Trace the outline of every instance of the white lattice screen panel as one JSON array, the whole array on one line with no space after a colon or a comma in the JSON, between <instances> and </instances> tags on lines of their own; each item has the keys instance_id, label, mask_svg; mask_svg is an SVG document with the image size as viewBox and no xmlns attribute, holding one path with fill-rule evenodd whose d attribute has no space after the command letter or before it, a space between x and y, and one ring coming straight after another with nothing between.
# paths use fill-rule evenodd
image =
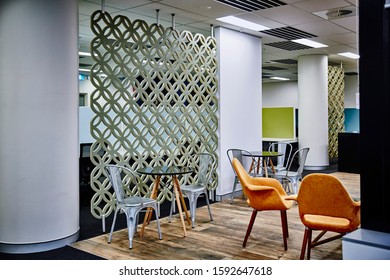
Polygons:
<instances>
[{"instance_id":1,"label":"white lattice screen panel","mask_svg":"<svg viewBox=\"0 0 390 280\"><path fill-rule=\"evenodd\" d=\"M124 165L134 170L143 166L164 164L187 165L190 155L199 152L209 152L217 159L218 138L217 134L218 122L217 77L216 42L214 38L188 32L181 32L155 24L150 25L140 20L132 21L128 18L120 15L114 17L97 10L91 17L91 28L95 36L91 43L91 53L95 63L91 70L91 81L95 88L91 96L91 108L94 114L91 124L91 134L95 140L91 149L91 160L95 166L91 174L91 186L95 193L91 201L91 212L97 218L108 216L113 210L114 200L110 186L103 169L105 164L111 163ZM158 199L161 203L164 199L172 200L171 182L163 182ZM146 184L142 191L146 194L150 193L153 178L144 175L142 178ZM210 190L217 188L217 162L215 162L212 175L213 181ZM195 181L195 172L189 180Z\"/></svg>"}]
</instances>

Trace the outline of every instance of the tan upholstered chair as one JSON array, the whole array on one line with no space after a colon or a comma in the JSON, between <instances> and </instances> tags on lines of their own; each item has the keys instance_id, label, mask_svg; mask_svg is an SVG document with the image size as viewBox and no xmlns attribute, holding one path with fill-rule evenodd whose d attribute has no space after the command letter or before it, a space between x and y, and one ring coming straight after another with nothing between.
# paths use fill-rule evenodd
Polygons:
<instances>
[{"instance_id":1,"label":"tan upholstered chair","mask_svg":"<svg viewBox=\"0 0 390 280\"><path fill-rule=\"evenodd\" d=\"M244 168L237 158L233 158L232 163L244 193L247 198L247 202L253 209L252 215L247 230L245 238L244 237L243 247L245 247L250 234L258 211L275 210L279 210L281 213L282 226L284 249L287 250L288 227L287 220L287 210L291 208L294 202L286 199L287 195L279 181L273 178L257 177L251 177Z\"/></svg>"},{"instance_id":2,"label":"tan upholstered chair","mask_svg":"<svg viewBox=\"0 0 390 280\"><path fill-rule=\"evenodd\" d=\"M324 243L340 238L347 233L351 232L358 228L360 224L360 202L354 202L340 181L334 176L327 174L319 174L315 173L305 176L302 182L296 199L298 203L300 219L305 226L305 230L301 252L300 259L304 259L305 251L307 245L307 259L310 259L311 248ZM335 232L339 235L320 240L327 231ZM312 231L319 230L322 232L312 241Z\"/></svg>"},{"instance_id":3,"label":"tan upholstered chair","mask_svg":"<svg viewBox=\"0 0 390 280\"><path fill-rule=\"evenodd\" d=\"M255 161L253 155L249 152L245 150L239 149L228 149L227 151L227 155L230 163L233 169L235 175L233 185L232 193L230 201L230 204L232 204L236 190L236 187L239 182L238 178L234 169L232 162L233 158L234 158L238 159L241 164L244 164L244 157L251 158L252 158L251 167L248 169L252 170L253 165ZM249 174L252 176L256 176L257 175L253 173Z\"/></svg>"}]
</instances>

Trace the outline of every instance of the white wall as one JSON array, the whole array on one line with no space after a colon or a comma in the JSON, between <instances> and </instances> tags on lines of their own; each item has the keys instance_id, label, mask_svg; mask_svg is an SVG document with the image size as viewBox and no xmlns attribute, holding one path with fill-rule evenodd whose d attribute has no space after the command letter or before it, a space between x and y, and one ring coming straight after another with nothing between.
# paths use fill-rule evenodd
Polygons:
<instances>
[{"instance_id":1,"label":"white wall","mask_svg":"<svg viewBox=\"0 0 390 280\"><path fill-rule=\"evenodd\" d=\"M261 118L262 98L261 63L262 59L261 54L262 46L260 38L243 33L223 28L216 28L216 36L218 47L219 71L219 129L220 137L219 181L217 191L217 196L231 193L234 179L234 174L226 153L227 149L232 148L240 148L250 150L258 150L262 144Z\"/></svg>"},{"instance_id":2,"label":"white wall","mask_svg":"<svg viewBox=\"0 0 390 280\"><path fill-rule=\"evenodd\" d=\"M83 80L79 80L79 92L82 93L87 93L89 96L95 89L91 82L89 76L88 79Z\"/></svg>"},{"instance_id":3,"label":"white wall","mask_svg":"<svg viewBox=\"0 0 390 280\"><path fill-rule=\"evenodd\" d=\"M79 92L88 94L88 97L87 106L83 106L79 107L79 143L92 143L96 140L91 136L90 131L90 122L94 114L93 113L89 105L89 98L94 89L95 89L92 84L90 80L89 79L87 80L79 81Z\"/></svg>"},{"instance_id":4,"label":"white wall","mask_svg":"<svg viewBox=\"0 0 390 280\"><path fill-rule=\"evenodd\" d=\"M281 107L291 107L298 108L298 86L297 82L279 82L275 83L263 83L263 90L262 103L264 108Z\"/></svg>"},{"instance_id":5,"label":"white wall","mask_svg":"<svg viewBox=\"0 0 390 280\"><path fill-rule=\"evenodd\" d=\"M263 85L263 97L262 101L263 107L293 107L298 108L298 84L295 80L294 82L287 82L265 83ZM345 108L356 108L356 94L359 90L358 85L358 76L345 76L345 93L344 102Z\"/></svg>"},{"instance_id":6,"label":"white wall","mask_svg":"<svg viewBox=\"0 0 390 280\"><path fill-rule=\"evenodd\" d=\"M345 76L345 93L344 104L345 108L356 108L357 103L356 100L356 93L360 92L359 91L359 88L358 83L359 83L357 74L356 76Z\"/></svg>"}]
</instances>

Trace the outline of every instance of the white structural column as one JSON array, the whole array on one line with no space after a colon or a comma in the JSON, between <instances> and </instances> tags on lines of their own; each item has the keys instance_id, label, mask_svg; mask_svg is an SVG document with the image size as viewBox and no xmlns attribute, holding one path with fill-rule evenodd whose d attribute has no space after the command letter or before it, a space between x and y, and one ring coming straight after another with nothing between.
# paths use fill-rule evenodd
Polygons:
<instances>
[{"instance_id":1,"label":"white structural column","mask_svg":"<svg viewBox=\"0 0 390 280\"><path fill-rule=\"evenodd\" d=\"M43 251L63 246L77 240L79 232L78 140L78 0L39 0L35 1L25 0L8 0L0 2L0 252L23 253Z\"/></svg>"},{"instance_id":2,"label":"white structural column","mask_svg":"<svg viewBox=\"0 0 390 280\"><path fill-rule=\"evenodd\" d=\"M305 169L314 170L320 170L325 168L329 165L328 146L328 57L325 55L309 55L299 57L298 62L298 85L299 97L298 120L298 129L299 147L310 147L305 166Z\"/></svg>"},{"instance_id":3,"label":"white structural column","mask_svg":"<svg viewBox=\"0 0 390 280\"><path fill-rule=\"evenodd\" d=\"M237 148L251 151L261 149L262 145L262 75L261 71L262 51L262 43L260 38L240 32L220 27L215 30L218 47L219 79L219 143L220 150L219 173L219 181L216 195L218 200L223 199L230 198L233 186L234 174L226 153L228 148ZM237 185L237 190L240 190L241 186ZM239 191L236 196L240 195Z\"/></svg>"}]
</instances>

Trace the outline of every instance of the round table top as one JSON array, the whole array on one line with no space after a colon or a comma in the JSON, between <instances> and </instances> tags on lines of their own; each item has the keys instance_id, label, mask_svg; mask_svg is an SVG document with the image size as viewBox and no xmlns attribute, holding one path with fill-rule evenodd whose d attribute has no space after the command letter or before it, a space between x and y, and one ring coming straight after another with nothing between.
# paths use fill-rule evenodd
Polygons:
<instances>
[{"instance_id":1,"label":"round table top","mask_svg":"<svg viewBox=\"0 0 390 280\"><path fill-rule=\"evenodd\" d=\"M277 152L263 151L250 151L251 154L252 155L243 153L242 155L245 156L263 157L272 157L281 156L284 154L282 153Z\"/></svg>"},{"instance_id":2,"label":"round table top","mask_svg":"<svg viewBox=\"0 0 390 280\"><path fill-rule=\"evenodd\" d=\"M137 170L138 173L148 175L178 175L187 174L193 172L193 169L190 168L186 166L167 166L163 165L161 166L150 166L138 169Z\"/></svg>"}]
</instances>

